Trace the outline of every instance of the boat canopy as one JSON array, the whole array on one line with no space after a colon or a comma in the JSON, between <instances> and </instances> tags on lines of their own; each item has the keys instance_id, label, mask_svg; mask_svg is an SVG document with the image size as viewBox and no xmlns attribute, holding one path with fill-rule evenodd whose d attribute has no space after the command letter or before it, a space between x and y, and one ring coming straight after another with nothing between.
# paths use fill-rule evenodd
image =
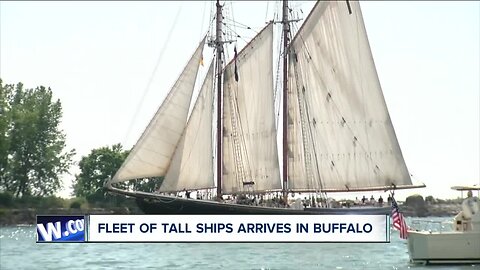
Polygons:
<instances>
[{"instance_id":1,"label":"boat canopy","mask_svg":"<svg viewBox=\"0 0 480 270\"><path fill-rule=\"evenodd\" d=\"M480 190L480 186L478 185L475 185L471 186L452 186L451 189L459 191L476 190Z\"/></svg>"}]
</instances>

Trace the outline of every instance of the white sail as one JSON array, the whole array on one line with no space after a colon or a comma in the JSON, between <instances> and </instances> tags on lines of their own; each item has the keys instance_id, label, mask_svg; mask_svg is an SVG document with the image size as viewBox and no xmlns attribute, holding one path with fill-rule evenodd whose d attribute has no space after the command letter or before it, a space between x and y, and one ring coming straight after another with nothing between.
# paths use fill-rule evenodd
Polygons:
<instances>
[{"instance_id":1,"label":"white sail","mask_svg":"<svg viewBox=\"0 0 480 270\"><path fill-rule=\"evenodd\" d=\"M358 1L322 1L317 3L313 10L291 44L289 72L289 140L288 188L292 190L354 190L395 185L411 185L411 180L404 161L385 102L369 45Z\"/></svg>"},{"instance_id":2,"label":"white sail","mask_svg":"<svg viewBox=\"0 0 480 270\"><path fill-rule=\"evenodd\" d=\"M223 148L223 178L222 192L227 193L274 190L281 188L276 141L273 90L273 53L272 49L273 43L273 27L271 23L261 31L238 55L231 63L227 65L224 72L223 117L224 121ZM235 64L237 66L238 82L235 78Z\"/></svg>"},{"instance_id":3,"label":"white sail","mask_svg":"<svg viewBox=\"0 0 480 270\"><path fill-rule=\"evenodd\" d=\"M201 189L214 187L213 166L212 131L213 95L213 74L214 66L212 61L209 69L189 119L184 133L176 150L169 169L161 186L159 191L177 191L185 189Z\"/></svg>"},{"instance_id":4,"label":"white sail","mask_svg":"<svg viewBox=\"0 0 480 270\"><path fill-rule=\"evenodd\" d=\"M186 123L192 95L196 78L202 55L205 39L204 38L189 61L162 104L144 132L114 177L111 181L113 183L138 178L161 176L165 174L170 164L173 154L184 130Z\"/></svg>"}]
</instances>

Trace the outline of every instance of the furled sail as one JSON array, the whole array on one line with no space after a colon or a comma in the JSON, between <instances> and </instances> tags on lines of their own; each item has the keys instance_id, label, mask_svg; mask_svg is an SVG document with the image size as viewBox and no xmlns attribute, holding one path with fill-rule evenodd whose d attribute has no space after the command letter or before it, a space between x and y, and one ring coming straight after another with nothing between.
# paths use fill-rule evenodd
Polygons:
<instances>
[{"instance_id":1,"label":"furled sail","mask_svg":"<svg viewBox=\"0 0 480 270\"><path fill-rule=\"evenodd\" d=\"M110 182L112 183L138 178L161 176L165 175L171 161L173 154L185 128L186 123L195 82L203 51L205 41L205 37L201 42L155 115L142 135L131 151L127 158Z\"/></svg>"},{"instance_id":2,"label":"furled sail","mask_svg":"<svg viewBox=\"0 0 480 270\"><path fill-rule=\"evenodd\" d=\"M276 141L273 89L273 53L272 49L273 43L273 25L269 24L240 52L232 62L225 67L224 75L223 112L224 125L223 144L223 178L222 192L231 193L274 190L281 188Z\"/></svg>"},{"instance_id":3,"label":"furled sail","mask_svg":"<svg viewBox=\"0 0 480 270\"><path fill-rule=\"evenodd\" d=\"M159 191L177 191L185 189L202 189L214 187L213 166L212 129L213 97L213 74L214 66L212 61L203 84L196 101L184 132L176 150L169 169L161 186Z\"/></svg>"},{"instance_id":4,"label":"furled sail","mask_svg":"<svg viewBox=\"0 0 480 270\"><path fill-rule=\"evenodd\" d=\"M289 95L288 114L289 130L288 139L289 145L288 190L311 190L340 191L357 190L395 185L411 185L411 180L399 146L383 95L369 45L358 1L319 1L291 43L289 59Z\"/></svg>"}]
</instances>

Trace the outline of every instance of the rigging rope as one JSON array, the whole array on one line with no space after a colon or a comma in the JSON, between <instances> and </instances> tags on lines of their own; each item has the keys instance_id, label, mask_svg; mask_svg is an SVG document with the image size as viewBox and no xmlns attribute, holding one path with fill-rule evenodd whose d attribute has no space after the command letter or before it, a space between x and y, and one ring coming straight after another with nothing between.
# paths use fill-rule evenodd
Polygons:
<instances>
[{"instance_id":1,"label":"rigging rope","mask_svg":"<svg viewBox=\"0 0 480 270\"><path fill-rule=\"evenodd\" d=\"M231 31L229 32L234 34L236 38L240 38L246 43L248 43L248 41L238 34L235 30L231 29L228 25L224 23L224 25L226 29L226 30L230 30ZM230 39L233 40L233 39L234 38Z\"/></svg>"},{"instance_id":2,"label":"rigging rope","mask_svg":"<svg viewBox=\"0 0 480 270\"><path fill-rule=\"evenodd\" d=\"M204 2L203 6L202 19L200 25L200 35L199 40L203 39L202 38L203 30L204 21L205 13L206 6L206 2Z\"/></svg>"},{"instance_id":3,"label":"rigging rope","mask_svg":"<svg viewBox=\"0 0 480 270\"><path fill-rule=\"evenodd\" d=\"M295 82L297 90L297 96L299 104L301 95L303 96L303 102L305 109L306 124L308 128L308 133L313 150L314 161L318 177L319 178L315 181L315 178L312 172L310 172L311 177L310 181L313 186L316 181L316 186L321 188L322 190L324 186L322 181L322 177L320 171L317 151L316 142L312 129L310 116L308 102L306 102L305 89L305 83L299 79L298 72L302 73L301 69L301 65L299 66L295 61L293 62L295 77ZM310 163L312 158L310 155L309 147L305 148L306 141L304 141L304 151L305 159L309 158ZM310 164L306 164L310 169L306 168L308 171L306 172L307 176L307 182L309 177L308 172L313 169ZM299 88L298 81L303 85L303 93L300 93ZM294 31L298 31L298 28L296 24L293 24L291 28ZM293 38L293 34L291 30L290 35L290 40L294 39ZM304 121L302 121L302 136L304 127L303 128ZM309 181L307 184L307 188L311 188ZM301 115L302 113L301 107L299 107ZM313 119L314 123L315 126L315 119ZM292 11L290 9L290 14Z\"/></svg>"},{"instance_id":4,"label":"rigging rope","mask_svg":"<svg viewBox=\"0 0 480 270\"><path fill-rule=\"evenodd\" d=\"M312 172L311 163L312 158L309 150L311 145L307 145L307 140L310 139L313 145L313 137L311 131L310 121L308 111L308 104L305 99L305 89L304 82L300 81L298 73L299 66L298 66L295 61L293 63L295 79L295 83L296 89L298 106L300 117L302 138L303 144L303 151L305 170L307 189L311 189L310 183L314 183L314 177ZM303 85L302 89L300 91L299 82ZM309 131L308 133L309 137L307 137L307 126ZM316 151L314 145L312 148ZM320 179L320 173L318 174ZM321 186L321 180L320 183Z\"/></svg>"},{"instance_id":5,"label":"rigging rope","mask_svg":"<svg viewBox=\"0 0 480 270\"><path fill-rule=\"evenodd\" d=\"M281 87L283 82L281 82L280 77L281 66L280 63L282 59L282 54L280 53L278 54L277 69L275 82L274 99L275 104L276 102L277 96L279 101L278 100L277 112L275 113L276 117L276 122L275 126L277 131L278 131L279 125L280 113L282 105L282 100L283 95L279 94L279 90ZM283 41L283 35L280 35L280 41L278 44L278 50L276 51L280 51L280 48Z\"/></svg>"},{"instance_id":6,"label":"rigging rope","mask_svg":"<svg viewBox=\"0 0 480 270\"><path fill-rule=\"evenodd\" d=\"M234 28L232 32L236 35L239 36L237 33L237 31L235 21L233 10L234 10L233 5L233 1L231 1L230 4L231 10L231 14L233 22L234 22L233 27Z\"/></svg>"},{"instance_id":7,"label":"rigging rope","mask_svg":"<svg viewBox=\"0 0 480 270\"><path fill-rule=\"evenodd\" d=\"M140 108L144 101L147 93L153 81L156 72L159 66L171 38L171 36L176 25L180 14L182 9L182 5L181 3L176 14L172 25L167 36L166 43L165 41L164 45L161 50L153 71L151 74L146 86L144 90L141 98L139 101L134 114L130 122L128 130L124 140L123 145L125 145L127 140L130 135L133 125L137 117L140 110Z\"/></svg>"}]
</instances>

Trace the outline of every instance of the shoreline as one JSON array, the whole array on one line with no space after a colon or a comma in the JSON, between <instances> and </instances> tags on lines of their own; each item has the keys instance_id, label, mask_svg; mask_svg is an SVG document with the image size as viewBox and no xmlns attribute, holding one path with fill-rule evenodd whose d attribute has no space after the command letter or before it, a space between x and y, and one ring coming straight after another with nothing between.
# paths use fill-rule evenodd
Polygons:
<instances>
[{"instance_id":1,"label":"shoreline","mask_svg":"<svg viewBox=\"0 0 480 270\"><path fill-rule=\"evenodd\" d=\"M36 222L36 215L74 215L97 214L138 214L127 207L115 207L113 208L68 209L64 208L36 209L32 208L17 209L0 208L0 227L22 225L34 225ZM423 206L425 207L400 206L402 213L407 217L454 217L461 209L461 204L433 204Z\"/></svg>"}]
</instances>

